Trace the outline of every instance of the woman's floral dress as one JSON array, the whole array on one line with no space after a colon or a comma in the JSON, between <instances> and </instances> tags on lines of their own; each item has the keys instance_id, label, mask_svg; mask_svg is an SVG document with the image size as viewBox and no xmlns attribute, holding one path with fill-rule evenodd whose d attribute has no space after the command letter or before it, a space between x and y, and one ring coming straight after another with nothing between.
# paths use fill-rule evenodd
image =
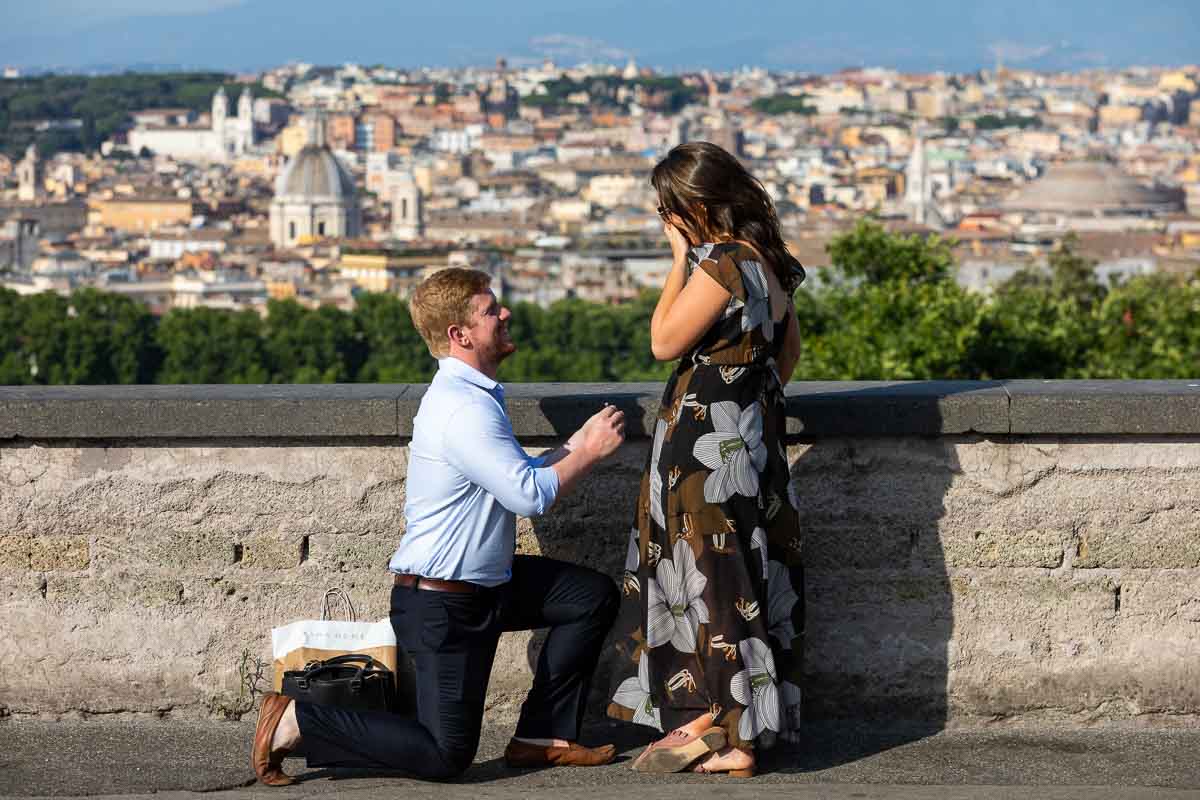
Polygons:
<instances>
[{"instance_id":1,"label":"woman's floral dress","mask_svg":"<svg viewBox=\"0 0 1200 800\"><path fill-rule=\"evenodd\" d=\"M794 740L799 725L801 656L804 625L803 577L799 520L784 447L785 401L775 362L787 329L787 319L772 323L766 269L752 248L735 242L694 247L689 255L688 276L700 268L733 294L726 309L690 354L683 356L666 386L631 531L623 580L623 604L616 631L610 716L669 732L711 710L735 747L770 746L777 736ZM784 286L790 296L805 274L795 262Z\"/></svg>"}]
</instances>

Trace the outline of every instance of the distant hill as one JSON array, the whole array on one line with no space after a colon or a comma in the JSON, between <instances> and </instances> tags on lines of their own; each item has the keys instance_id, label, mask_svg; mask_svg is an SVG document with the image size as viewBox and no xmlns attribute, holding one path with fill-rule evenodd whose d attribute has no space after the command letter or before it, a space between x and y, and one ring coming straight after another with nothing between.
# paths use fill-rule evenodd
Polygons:
<instances>
[{"instance_id":1,"label":"distant hill","mask_svg":"<svg viewBox=\"0 0 1200 800\"><path fill-rule=\"evenodd\" d=\"M604 3L564 3L559 0L524 0L499 7L489 0L430 3L363 0L333 5L315 0L208 0L216 9L205 13L150 16L118 15L117 8L149 7L149 3L114 3L91 12L92 23L63 13L64 1L25 4L6 14L0 37L0 63L77 69L86 64L141 63L200 64L223 70L259 69L290 61L380 63L399 66L490 64L500 54L518 60L551 57L563 65L586 60L620 61L632 54L643 64L674 68L731 69L746 65L828 72L850 66L880 66L912 71L946 70L964 72L992 66L1000 56L1006 65L1052 70L1133 64L1175 64L1193 62L1200 24L1196 0L1161 0L1139 4L1116 0L1015 0L1003 3L963 3L946 0L861 0L855 3L754 3L751 11L713 0L674 1L614 0ZM188 8L203 7L203 0L190 0Z\"/></svg>"}]
</instances>

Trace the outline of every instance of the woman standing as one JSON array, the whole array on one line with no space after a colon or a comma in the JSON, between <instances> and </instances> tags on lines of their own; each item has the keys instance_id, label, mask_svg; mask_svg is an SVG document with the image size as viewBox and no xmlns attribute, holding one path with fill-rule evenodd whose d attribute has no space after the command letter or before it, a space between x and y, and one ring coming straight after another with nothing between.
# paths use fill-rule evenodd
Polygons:
<instances>
[{"instance_id":1,"label":"woman standing","mask_svg":"<svg viewBox=\"0 0 1200 800\"><path fill-rule=\"evenodd\" d=\"M713 144L698 142L677 146L653 169L652 182L675 260L651 321L652 349L657 360L679 360L664 393L629 541L609 715L670 732L639 755L633 768L648 772L694 771L754 775L754 745L770 746L778 735L792 739L799 721L801 652L804 612L799 523L784 445L785 403L783 392L799 353L799 331L791 297L805 273L785 247L774 208L764 188L733 156Z\"/></svg>"}]
</instances>

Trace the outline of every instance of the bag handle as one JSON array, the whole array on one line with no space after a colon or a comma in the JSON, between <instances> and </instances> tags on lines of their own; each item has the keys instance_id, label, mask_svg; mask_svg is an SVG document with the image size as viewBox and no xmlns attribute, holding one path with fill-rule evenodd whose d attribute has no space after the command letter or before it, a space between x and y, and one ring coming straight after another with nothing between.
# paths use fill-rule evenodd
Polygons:
<instances>
[{"instance_id":1,"label":"bag handle","mask_svg":"<svg viewBox=\"0 0 1200 800\"><path fill-rule=\"evenodd\" d=\"M321 673L345 665L350 665L361 661L361 665L349 682L349 688L351 692L358 692L362 690L364 674L370 667L372 674L385 673L391 673L386 667L370 656L363 654L347 654L319 662L313 662L305 668L304 673L296 679L297 687L306 691L310 681Z\"/></svg>"},{"instance_id":2,"label":"bag handle","mask_svg":"<svg viewBox=\"0 0 1200 800\"><path fill-rule=\"evenodd\" d=\"M326 590L322 599L321 614L320 620L325 621L333 619L333 615L340 613L345 620L352 622L357 621L355 610L348 594L339 587L333 587Z\"/></svg>"},{"instance_id":3,"label":"bag handle","mask_svg":"<svg viewBox=\"0 0 1200 800\"><path fill-rule=\"evenodd\" d=\"M367 654L353 653L333 657L322 661L312 661L304 667L305 674L314 674L324 668L347 665L352 665L358 662L364 662L360 670L377 669L390 672L385 665Z\"/></svg>"}]
</instances>

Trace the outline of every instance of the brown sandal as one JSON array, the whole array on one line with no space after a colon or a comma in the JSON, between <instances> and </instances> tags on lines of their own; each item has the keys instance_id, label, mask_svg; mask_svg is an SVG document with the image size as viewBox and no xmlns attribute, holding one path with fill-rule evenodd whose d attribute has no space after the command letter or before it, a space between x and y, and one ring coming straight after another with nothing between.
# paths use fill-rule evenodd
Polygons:
<instances>
[{"instance_id":1,"label":"brown sandal","mask_svg":"<svg viewBox=\"0 0 1200 800\"><path fill-rule=\"evenodd\" d=\"M252 748L252 766L259 781L264 784L274 786L285 786L295 783L295 779L285 774L282 769L283 758L291 751L284 749L271 751L270 747L276 729L292 698L272 692L264 695L256 727Z\"/></svg>"}]
</instances>

